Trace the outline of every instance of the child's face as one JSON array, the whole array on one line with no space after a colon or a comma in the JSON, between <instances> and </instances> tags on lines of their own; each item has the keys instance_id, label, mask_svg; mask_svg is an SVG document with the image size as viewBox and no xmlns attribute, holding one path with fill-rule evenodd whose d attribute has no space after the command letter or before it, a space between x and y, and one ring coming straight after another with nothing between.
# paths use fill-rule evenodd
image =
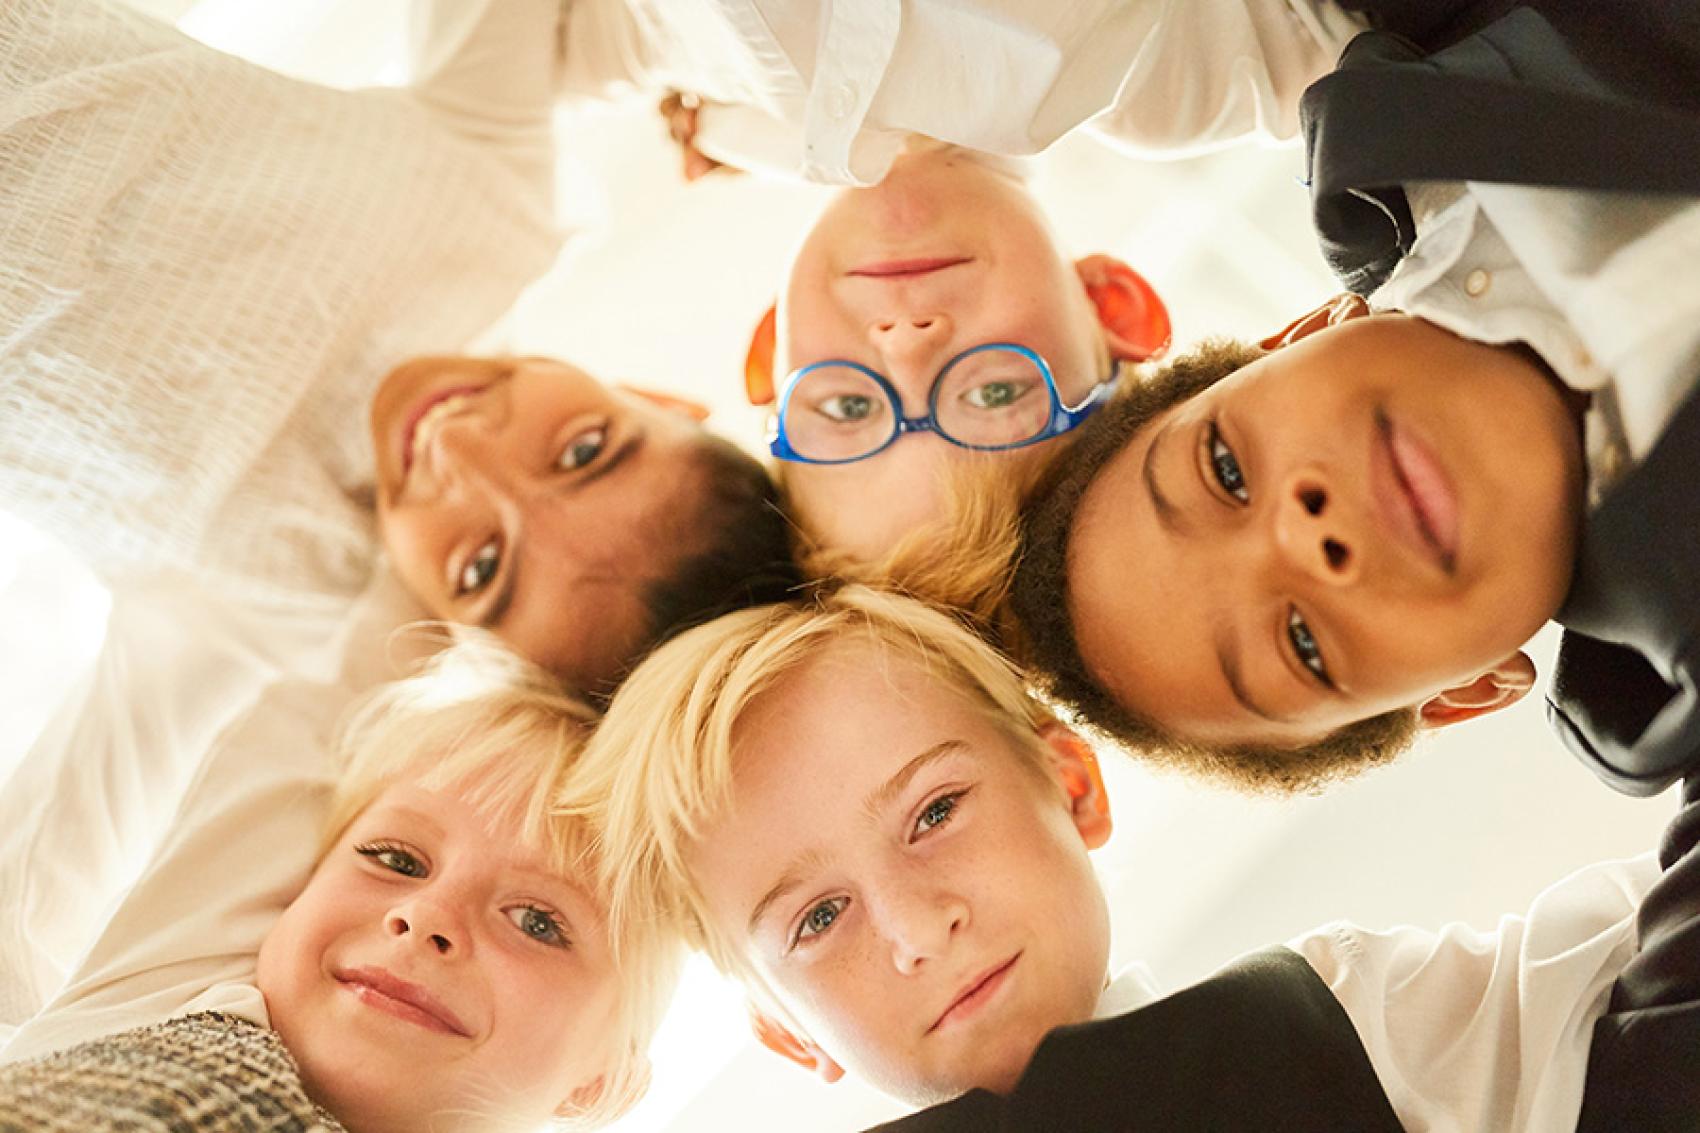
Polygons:
<instances>
[{"instance_id":1,"label":"child's face","mask_svg":"<svg viewBox=\"0 0 1700 1133\"><path fill-rule=\"evenodd\" d=\"M479 359L451 357L422 359L397 369L379 389L370 414L378 468L378 510L383 537L401 579L435 617L489 627L524 656L583 685L594 684L622 663L645 623L640 587L672 561L673 550L661 545L679 528L673 514L695 504L692 453L709 438L691 419L624 392L609 389L574 367L544 359Z\"/></svg>"},{"instance_id":2,"label":"child's face","mask_svg":"<svg viewBox=\"0 0 1700 1133\"><path fill-rule=\"evenodd\" d=\"M1555 386L1522 354L1470 342L1416 319L1393 314L1354 319L1277 350L1194 398L1161 414L1107 463L1082 499L1068 547L1068 599L1081 655L1101 683L1125 706L1178 736L1216 743L1299 746L1346 724L1466 686L1514 653L1555 612L1569 583L1580 505L1581 462L1577 428Z\"/></svg>"},{"instance_id":3,"label":"child's face","mask_svg":"<svg viewBox=\"0 0 1700 1133\"><path fill-rule=\"evenodd\" d=\"M947 361L972 345L1009 341L1032 348L1049 362L1064 401L1074 406L1110 373L1103 335L1076 268L1062 254L1035 203L1023 186L953 149L935 149L904 155L878 186L847 191L835 198L800 247L779 304L775 375L828 359L858 362L886 376L901 396L905 416L925 414L932 382ZM790 464L785 469L787 490L817 539L871 561L909 532L942 514L947 466L979 456L931 434L908 435L868 459L837 466ZM1048 442L994 456L1000 460L1035 461Z\"/></svg>"},{"instance_id":4,"label":"child's face","mask_svg":"<svg viewBox=\"0 0 1700 1133\"><path fill-rule=\"evenodd\" d=\"M339 839L261 947L258 979L275 1027L300 1065L308 1091L349 1125L362 1130L486 1128L497 1117L541 1123L578 1090L592 1086L605 1064L600 1040L616 1017L618 987L601 907L589 894L460 800L403 782L385 789Z\"/></svg>"},{"instance_id":5,"label":"child's face","mask_svg":"<svg viewBox=\"0 0 1700 1133\"><path fill-rule=\"evenodd\" d=\"M1089 1018L1106 980L1108 911L1087 856L1088 818L1077 821L1059 784L1024 764L1012 741L922 667L867 644L845 644L789 674L757 702L737 727L734 809L696 842L692 868L722 938L738 943L750 963L830 1058L889 1094L922 1104L976 1088L1010 1089L1048 1029Z\"/></svg>"}]
</instances>

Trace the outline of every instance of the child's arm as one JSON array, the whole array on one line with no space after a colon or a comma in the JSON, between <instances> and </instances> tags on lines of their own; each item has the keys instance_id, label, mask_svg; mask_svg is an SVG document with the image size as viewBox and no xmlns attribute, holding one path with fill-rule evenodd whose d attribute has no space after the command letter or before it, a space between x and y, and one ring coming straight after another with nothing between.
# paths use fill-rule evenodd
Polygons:
<instances>
[{"instance_id":1,"label":"child's arm","mask_svg":"<svg viewBox=\"0 0 1700 1133\"><path fill-rule=\"evenodd\" d=\"M1362 18L1330 0L1197 0L1190 4L1169 6L1142 48L1140 65L1131 68L1112 106L1088 122L1090 127L1112 144L1141 155L1172 156L1209 151L1249 138L1288 139L1298 136L1298 99L1310 84L1333 69L1345 44L1367 26Z\"/></svg>"},{"instance_id":2,"label":"child's arm","mask_svg":"<svg viewBox=\"0 0 1700 1133\"><path fill-rule=\"evenodd\" d=\"M562 58L562 22L568 5L559 0L415 0L408 12L409 94L430 110L445 127L490 149L546 197L552 193L555 158L552 110Z\"/></svg>"},{"instance_id":3,"label":"child's arm","mask_svg":"<svg viewBox=\"0 0 1700 1133\"><path fill-rule=\"evenodd\" d=\"M1658 877L1656 863L1650 856L1589 867L1544 891L1524 916L1503 918L1494 932L1479 932L1458 924L1436 933L1409 928L1374 933L1343 924L1330 926L1291 942L1333 991L1349 1015L1401 1120L1407 1127L1543 1131L1572 1127L1580 1107L1591 1029L1604 1010L1612 982L1635 953L1635 909Z\"/></svg>"}]
</instances>

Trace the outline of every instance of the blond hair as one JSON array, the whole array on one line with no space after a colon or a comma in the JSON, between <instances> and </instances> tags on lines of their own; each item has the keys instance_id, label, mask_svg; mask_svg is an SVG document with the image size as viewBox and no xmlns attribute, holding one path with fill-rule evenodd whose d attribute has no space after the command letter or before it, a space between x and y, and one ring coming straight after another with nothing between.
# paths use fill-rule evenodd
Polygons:
<instances>
[{"instance_id":1,"label":"blond hair","mask_svg":"<svg viewBox=\"0 0 1700 1133\"><path fill-rule=\"evenodd\" d=\"M560 799L562 809L588 817L601 830L604 880L614 924L645 923L669 926L782 1017L786 1015L735 943L718 934L690 867L692 845L732 802L736 727L755 702L795 669L843 643L861 641L925 666L932 678L957 691L1006 734L1038 774L1049 766L1038 730L1053 719L1027 692L1020 674L1005 659L950 614L910 597L853 584L821 587L810 596L782 604L741 611L694 629L659 649L628 678L590 742L571 790Z\"/></svg>"},{"instance_id":2,"label":"blond hair","mask_svg":"<svg viewBox=\"0 0 1700 1133\"><path fill-rule=\"evenodd\" d=\"M331 805L327 849L388 786L400 780L456 797L483 814L514 824L516 841L543 854L551 869L568 877L599 878L595 840L585 823L555 813L553 799L571 788L596 713L541 668L515 655L493 637L456 628L458 643L437 654L419 674L381 687L368 697L344 725L337 745L343 764ZM613 1057L595 1101L561 1119L566 1128L595 1128L614 1120L641 1097L648 1083L647 1048L676 985L681 955L674 939L633 924L623 936L609 923L622 984L613 1034L605 1037Z\"/></svg>"}]
</instances>

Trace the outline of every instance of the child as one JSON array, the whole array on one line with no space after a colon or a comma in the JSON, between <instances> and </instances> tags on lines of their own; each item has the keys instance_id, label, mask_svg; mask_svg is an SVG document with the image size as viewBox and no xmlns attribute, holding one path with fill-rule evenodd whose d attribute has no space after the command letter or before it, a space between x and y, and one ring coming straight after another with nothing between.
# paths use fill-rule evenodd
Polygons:
<instances>
[{"instance_id":1,"label":"child","mask_svg":"<svg viewBox=\"0 0 1700 1133\"><path fill-rule=\"evenodd\" d=\"M1138 362L1162 352L1169 339L1169 317L1153 289L1126 264L1101 254L1070 261L1011 163L915 137L877 185L844 190L832 199L799 246L775 308L759 327L745 377L753 400L776 406L769 444L788 504L812 547L866 567L937 533L952 468L996 458L1013 478L1094 410L1123 362Z\"/></svg>"},{"instance_id":2,"label":"child","mask_svg":"<svg viewBox=\"0 0 1700 1133\"><path fill-rule=\"evenodd\" d=\"M929 1103L971 1090L940 1128L1125 1127L1128 1116L1149 1113L1153 1128L1561 1128L1577 1114L1591 1028L1610 984L1635 951L1634 903L1656 874L1650 862L1599 867L1564 883L1492 935L1403 929L1380 935L1337 924L1250 959L1192 991L1156 1002L1143 981L1105 978L1108 943L1104 902L1085 854L1109 834L1109 811L1088 749L1031 702L1014 670L953 619L913 600L853 587L769 610L748 610L682 636L650 657L617 696L563 804L602 826L613 921L671 922L750 990L762 1042L831 1078L849 1069L908 1102ZM1095 1054L1065 1040L1075 1034L1105 1036Z\"/></svg>"},{"instance_id":3,"label":"child","mask_svg":"<svg viewBox=\"0 0 1700 1133\"><path fill-rule=\"evenodd\" d=\"M547 676L489 646L470 643L442 654L429 673L384 688L351 724L329 806L331 833L316 869L281 912L245 908L238 915L258 949L236 957L207 942L204 925L162 906L132 945L128 968L107 971L108 982L64 998L23 1029L5 1053L9 1061L61 1050L50 1060L11 1066L0 1077L4 1108L22 1104L17 1091L51 1082L56 1117L122 1123L110 1100L76 1090L98 1082L79 1060L77 1043L124 1031L95 1049L118 1050L139 1068L127 1101L171 1104L147 1093L152 1072L171 1076L170 1062L144 1070L159 1045L181 1042L219 1077L220 1050L286 1048L289 1058L277 1060L283 1096L301 1092L352 1131L533 1126L554 1114L599 1125L630 1106L646 1084L644 1049L672 989L675 958L669 946L637 926L627 936L613 936L594 886L591 848L583 825L549 814L550 797L567 786L591 711L557 691ZM190 881L209 887L250 866L248 832L228 840L227 854L198 861L198 879L180 876L180 899L199 900Z\"/></svg>"},{"instance_id":4,"label":"child","mask_svg":"<svg viewBox=\"0 0 1700 1133\"><path fill-rule=\"evenodd\" d=\"M64 541L114 592L102 657L7 784L0 806L0 904L20 914L0 925L0 1024L22 1021L57 988L108 904L145 860L207 747L272 679L336 674L347 635L350 605L394 568L416 600L396 603L398 618L480 622L584 693L603 694L645 648L670 629L743 602L778 598L795 575L774 488L757 462L669 405L607 388L564 362L449 356L480 337L554 256L552 107L561 4L527 0L475 15L462 5L427 5L413 84L405 90L332 91L227 56L122 6L97 0L24 0L0 12L0 194L11 204L0 224L0 352L6 375L0 418L0 502Z\"/></svg>"},{"instance_id":5,"label":"child","mask_svg":"<svg viewBox=\"0 0 1700 1133\"><path fill-rule=\"evenodd\" d=\"M1250 787L1305 788L1398 753L1415 728L1463 721L1513 702L1531 687L1535 670L1520 648L1545 620L1579 612L1578 549L1590 526L1611 513L1613 467L1585 466L1581 400L1526 347L1475 342L1426 321L1347 299L1292 328L1273 352L1222 346L1201 351L1118 401L1028 504L1010 602L1020 651L1055 697L1131 747ZM1683 745L1685 699L1658 683L1653 697L1627 695L1647 663L1621 649L1593 677L1613 675L1644 733L1623 746L1585 755L1607 781L1633 793L1653 793L1687 770L1697 748ZM1690 395L1673 432L1646 456L1647 477L1676 459L1695 406ZM1648 576L1683 577L1681 541L1642 551ZM1585 505L1585 471L1606 500L1592 516ZM1563 695L1592 699L1599 689L1560 682ZM1572 635L1560 656L1561 670L1584 642Z\"/></svg>"}]
</instances>

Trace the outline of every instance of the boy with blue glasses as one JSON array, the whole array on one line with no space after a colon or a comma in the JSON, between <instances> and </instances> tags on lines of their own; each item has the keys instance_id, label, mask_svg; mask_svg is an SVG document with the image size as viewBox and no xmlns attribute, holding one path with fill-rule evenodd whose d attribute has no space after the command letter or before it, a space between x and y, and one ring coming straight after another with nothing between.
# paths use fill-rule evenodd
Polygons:
<instances>
[{"instance_id":1,"label":"boy with blue glasses","mask_svg":"<svg viewBox=\"0 0 1700 1133\"><path fill-rule=\"evenodd\" d=\"M988 454L1012 454L1027 465L1092 411L1123 363L1146 360L1166 349L1170 332L1167 311L1151 286L1128 266L1104 254L1070 260L1011 162L914 137L878 185L844 190L829 203L796 254L775 309L757 332L746 368L747 391L756 403L777 402L770 445L793 513L815 546L864 563L882 559L904 539L943 518L951 470Z\"/></svg>"}]
</instances>

